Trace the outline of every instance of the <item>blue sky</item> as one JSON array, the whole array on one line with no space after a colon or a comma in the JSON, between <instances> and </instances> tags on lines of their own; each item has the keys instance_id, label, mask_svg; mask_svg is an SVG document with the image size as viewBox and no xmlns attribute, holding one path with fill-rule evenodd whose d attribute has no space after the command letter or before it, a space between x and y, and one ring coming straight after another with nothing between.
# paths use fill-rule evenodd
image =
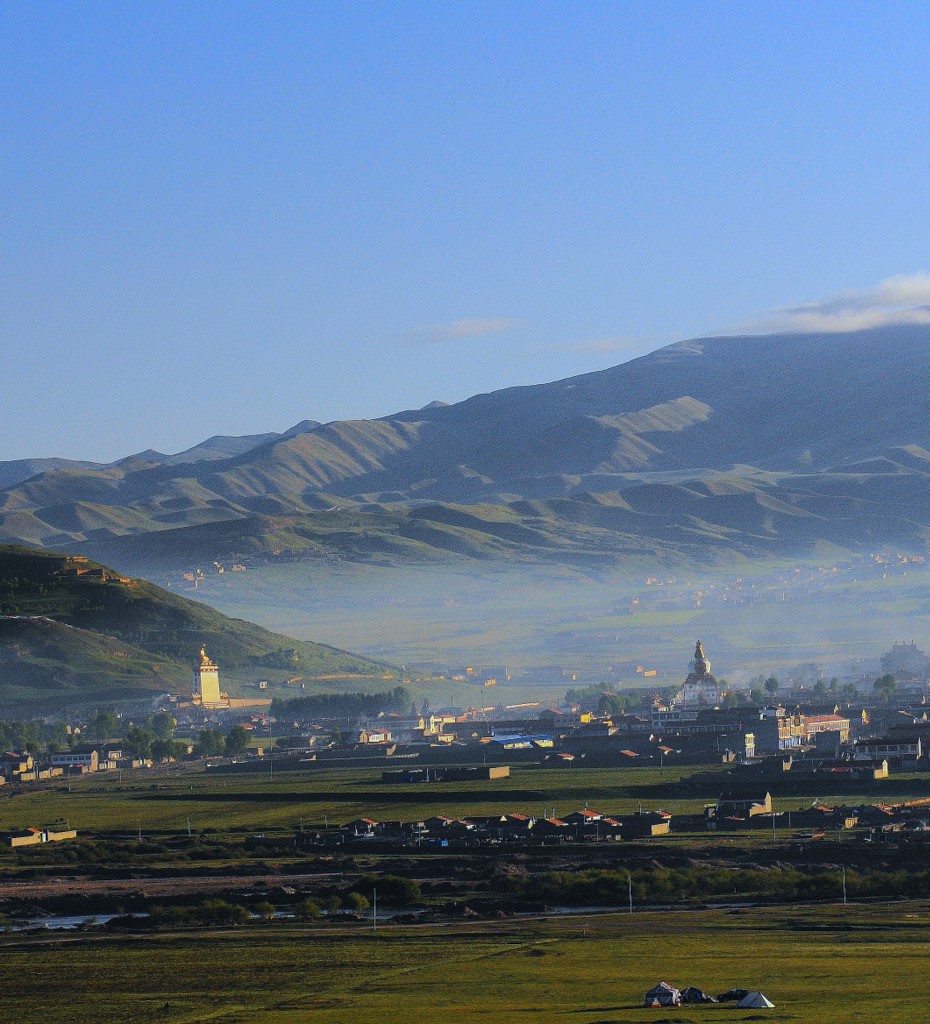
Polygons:
<instances>
[{"instance_id":1,"label":"blue sky","mask_svg":"<svg viewBox=\"0 0 930 1024\"><path fill-rule=\"evenodd\" d=\"M6 3L0 10L0 459L54 454L108 460L149 446L175 452L211 434L282 430L297 420L375 416L515 384L540 382L612 365L676 339L722 330L813 325L824 315L884 316L889 308L929 302L930 20L924 3L322 3L86 3Z\"/></svg>"}]
</instances>

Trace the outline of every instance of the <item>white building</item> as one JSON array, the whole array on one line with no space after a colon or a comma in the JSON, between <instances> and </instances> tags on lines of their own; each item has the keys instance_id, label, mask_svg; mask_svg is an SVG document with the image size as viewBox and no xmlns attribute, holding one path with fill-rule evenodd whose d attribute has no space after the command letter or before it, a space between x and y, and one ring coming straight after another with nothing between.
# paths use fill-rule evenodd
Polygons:
<instances>
[{"instance_id":1,"label":"white building","mask_svg":"<svg viewBox=\"0 0 930 1024\"><path fill-rule=\"evenodd\" d=\"M721 697L719 685L715 677L710 672L711 664L704 652L701 641L696 642L694 658L691 664L692 670L688 675L682 689L676 698L676 703L684 708L714 708L719 704Z\"/></svg>"}]
</instances>

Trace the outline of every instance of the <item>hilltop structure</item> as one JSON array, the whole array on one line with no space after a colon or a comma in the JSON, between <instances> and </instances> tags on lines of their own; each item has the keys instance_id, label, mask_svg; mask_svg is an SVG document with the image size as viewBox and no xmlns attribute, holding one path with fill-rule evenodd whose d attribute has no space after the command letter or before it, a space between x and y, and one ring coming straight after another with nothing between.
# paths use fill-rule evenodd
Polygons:
<instances>
[{"instance_id":1,"label":"hilltop structure","mask_svg":"<svg viewBox=\"0 0 930 1024\"><path fill-rule=\"evenodd\" d=\"M221 693L219 684L218 667L207 655L203 646L200 653L200 660L194 669L194 702L201 705L205 709L229 707L229 695Z\"/></svg>"},{"instance_id":2,"label":"hilltop structure","mask_svg":"<svg viewBox=\"0 0 930 1024\"><path fill-rule=\"evenodd\" d=\"M894 675L899 686L920 689L930 683L930 657L913 642L907 643L895 643L890 651L881 657L882 673Z\"/></svg>"},{"instance_id":3,"label":"hilltop structure","mask_svg":"<svg viewBox=\"0 0 930 1024\"><path fill-rule=\"evenodd\" d=\"M685 708L715 707L722 698L718 682L711 672L711 662L705 655L701 641L697 639L691 671L688 675L682 689L676 698L676 703Z\"/></svg>"}]
</instances>

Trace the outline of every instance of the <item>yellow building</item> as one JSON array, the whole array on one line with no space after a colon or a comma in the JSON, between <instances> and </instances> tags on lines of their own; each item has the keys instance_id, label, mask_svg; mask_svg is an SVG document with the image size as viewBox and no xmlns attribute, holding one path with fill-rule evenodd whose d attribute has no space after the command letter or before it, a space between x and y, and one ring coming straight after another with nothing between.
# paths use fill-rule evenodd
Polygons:
<instances>
[{"instance_id":1,"label":"yellow building","mask_svg":"<svg viewBox=\"0 0 930 1024\"><path fill-rule=\"evenodd\" d=\"M218 666L211 661L202 646L200 654L200 661L194 669L194 700L205 708L213 708L224 707L228 705L228 697L220 692L218 672Z\"/></svg>"}]
</instances>

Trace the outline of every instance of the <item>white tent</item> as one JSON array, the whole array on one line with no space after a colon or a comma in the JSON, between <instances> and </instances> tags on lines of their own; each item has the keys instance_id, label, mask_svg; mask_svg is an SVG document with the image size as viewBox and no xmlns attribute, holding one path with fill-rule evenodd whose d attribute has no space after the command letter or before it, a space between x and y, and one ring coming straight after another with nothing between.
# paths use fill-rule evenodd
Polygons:
<instances>
[{"instance_id":1,"label":"white tent","mask_svg":"<svg viewBox=\"0 0 930 1024\"><path fill-rule=\"evenodd\" d=\"M644 998L644 1007L676 1006L681 1005L681 994L679 990L664 982L660 982L652 989L647 992Z\"/></svg>"},{"instance_id":2,"label":"white tent","mask_svg":"<svg viewBox=\"0 0 930 1024\"><path fill-rule=\"evenodd\" d=\"M737 1004L737 1008L774 1008L774 1004L761 992L750 992Z\"/></svg>"}]
</instances>

